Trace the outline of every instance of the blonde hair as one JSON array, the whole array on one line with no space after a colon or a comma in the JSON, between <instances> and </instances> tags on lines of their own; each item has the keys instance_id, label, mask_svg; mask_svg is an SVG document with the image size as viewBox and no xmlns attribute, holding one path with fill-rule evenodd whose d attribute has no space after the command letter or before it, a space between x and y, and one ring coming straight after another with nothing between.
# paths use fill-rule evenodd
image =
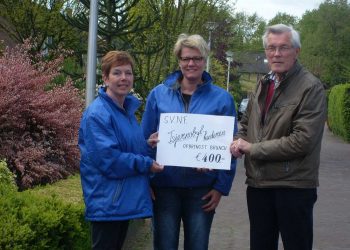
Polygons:
<instances>
[{"instance_id":1,"label":"blonde hair","mask_svg":"<svg viewBox=\"0 0 350 250\"><path fill-rule=\"evenodd\" d=\"M134 68L134 61L132 57L128 52L124 51L110 51L102 58L101 65L101 70L103 75L108 76L113 65L114 66L118 66L130 64L133 70Z\"/></svg>"},{"instance_id":2,"label":"blonde hair","mask_svg":"<svg viewBox=\"0 0 350 250\"><path fill-rule=\"evenodd\" d=\"M174 54L179 60L181 56L181 49L185 47L193 49L198 49L205 60L206 61L208 57L209 51L209 47L205 40L204 40L202 36L196 34L192 35L188 35L184 33L180 34L176 43L175 42L174 50Z\"/></svg>"}]
</instances>

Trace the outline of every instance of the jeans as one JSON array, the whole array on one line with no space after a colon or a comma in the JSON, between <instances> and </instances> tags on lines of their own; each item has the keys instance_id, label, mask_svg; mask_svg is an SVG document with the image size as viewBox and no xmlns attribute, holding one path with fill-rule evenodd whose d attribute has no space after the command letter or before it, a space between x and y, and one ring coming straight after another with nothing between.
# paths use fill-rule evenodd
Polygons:
<instances>
[{"instance_id":1,"label":"jeans","mask_svg":"<svg viewBox=\"0 0 350 250\"><path fill-rule=\"evenodd\" d=\"M204 212L202 206L208 201L202 200L202 197L209 192L212 188L153 188L155 195L153 224L154 250L177 250L179 243L179 236L181 221L183 222L184 234L184 250L207 250L208 248L210 231L215 211L208 212Z\"/></svg>"},{"instance_id":2,"label":"jeans","mask_svg":"<svg viewBox=\"0 0 350 250\"><path fill-rule=\"evenodd\" d=\"M126 237L129 223L128 219L127 221L95 221L91 222L92 236L92 250L121 250Z\"/></svg>"},{"instance_id":3,"label":"jeans","mask_svg":"<svg viewBox=\"0 0 350 250\"><path fill-rule=\"evenodd\" d=\"M317 193L316 188L304 189L300 188L259 188L247 187L247 197L248 211L250 223L250 244L251 250L278 250L278 243L279 234L280 232L283 244L285 250L312 250L313 238L313 208L317 198Z\"/></svg>"}]
</instances>

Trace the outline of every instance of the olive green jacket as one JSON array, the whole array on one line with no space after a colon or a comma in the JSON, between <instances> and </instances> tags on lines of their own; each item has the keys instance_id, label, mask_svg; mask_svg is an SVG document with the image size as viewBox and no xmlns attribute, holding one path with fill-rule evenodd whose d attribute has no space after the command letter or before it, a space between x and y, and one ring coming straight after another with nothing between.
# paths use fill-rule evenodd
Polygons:
<instances>
[{"instance_id":1,"label":"olive green jacket","mask_svg":"<svg viewBox=\"0 0 350 250\"><path fill-rule=\"evenodd\" d=\"M250 97L249 103L246 112L243 116L241 122L242 127L236 137L240 137L252 143L251 152L245 156L246 182L249 186L258 187L282 187L305 188L313 188L319 186L318 175L319 169L321 144L326 117L326 100L324 88L321 82L297 62L290 71L289 71L276 89L269 109L266 114L264 122L262 122L262 111L264 107L268 84L268 76L263 77L259 82L255 92Z\"/></svg>"}]
</instances>

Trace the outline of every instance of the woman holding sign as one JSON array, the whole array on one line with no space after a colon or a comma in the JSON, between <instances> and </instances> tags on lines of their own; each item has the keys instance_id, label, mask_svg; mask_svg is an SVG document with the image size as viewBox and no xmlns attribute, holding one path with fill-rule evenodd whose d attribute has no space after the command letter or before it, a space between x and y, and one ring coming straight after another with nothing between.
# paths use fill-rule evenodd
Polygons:
<instances>
[{"instance_id":1,"label":"woman holding sign","mask_svg":"<svg viewBox=\"0 0 350 250\"><path fill-rule=\"evenodd\" d=\"M81 122L79 133L79 146L81 154L80 169L84 200L86 206L85 213L86 219L91 222L92 236L92 249L121 249L127 233L129 220L148 217L152 217L152 203L149 188L149 173L162 171L163 167L147 156L147 145L140 127L134 114L139 105L138 99L129 93L133 85L133 70L134 64L131 55L124 51L110 51L102 59L102 73L105 86L99 89L98 96L90 105L84 113ZM150 143L154 140L149 138Z\"/></svg>"},{"instance_id":2,"label":"woman holding sign","mask_svg":"<svg viewBox=\"0 0 350 250\"><path fill-rule=\"evenodd\" d=\"M222 195L228 195L235 175L236 161L232 160L230 170L214 170L202 169L199 161L197 169L186 167L165 166L164 171L153 176L151 180L151 184L154 195L154 216L153 220L154 234L154 249L161 250L167 250L178 249L180 225L182 220L184 228L184 250L208 250L209 235L214 214ZM153 89L148 96L144 115L141 122L146 138L158 130L161 113L183 113L230 116L236 116L234 101L231 95L223 89L215 85L209 73L204 71L209 51L208 45L201 36L181 34L174 47L174 53L178 60L180 69L172 73L160 84ZM232 125L236 132L237 125L235 121Z\"/></svg>"}]
</instances>

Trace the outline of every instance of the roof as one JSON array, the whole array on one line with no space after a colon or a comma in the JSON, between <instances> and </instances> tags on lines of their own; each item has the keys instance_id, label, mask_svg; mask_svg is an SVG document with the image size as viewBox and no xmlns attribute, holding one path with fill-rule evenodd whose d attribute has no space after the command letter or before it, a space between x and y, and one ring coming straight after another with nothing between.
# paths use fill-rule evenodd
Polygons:
<instances>
[{"instance_id":1,"label":"roof","mask_svg":"<svg viewBox=\"0 0 350 250\"><path fill-rule=\"evenodd\" d=\"M269 72L269 68L267 64L267 63L264 62L266 58L265 53L261 52L236 52L235 55L235 61L237 64L238 68L238 72L243 73L254 73L265 74Z\"/></svg>"}]
</instances>

